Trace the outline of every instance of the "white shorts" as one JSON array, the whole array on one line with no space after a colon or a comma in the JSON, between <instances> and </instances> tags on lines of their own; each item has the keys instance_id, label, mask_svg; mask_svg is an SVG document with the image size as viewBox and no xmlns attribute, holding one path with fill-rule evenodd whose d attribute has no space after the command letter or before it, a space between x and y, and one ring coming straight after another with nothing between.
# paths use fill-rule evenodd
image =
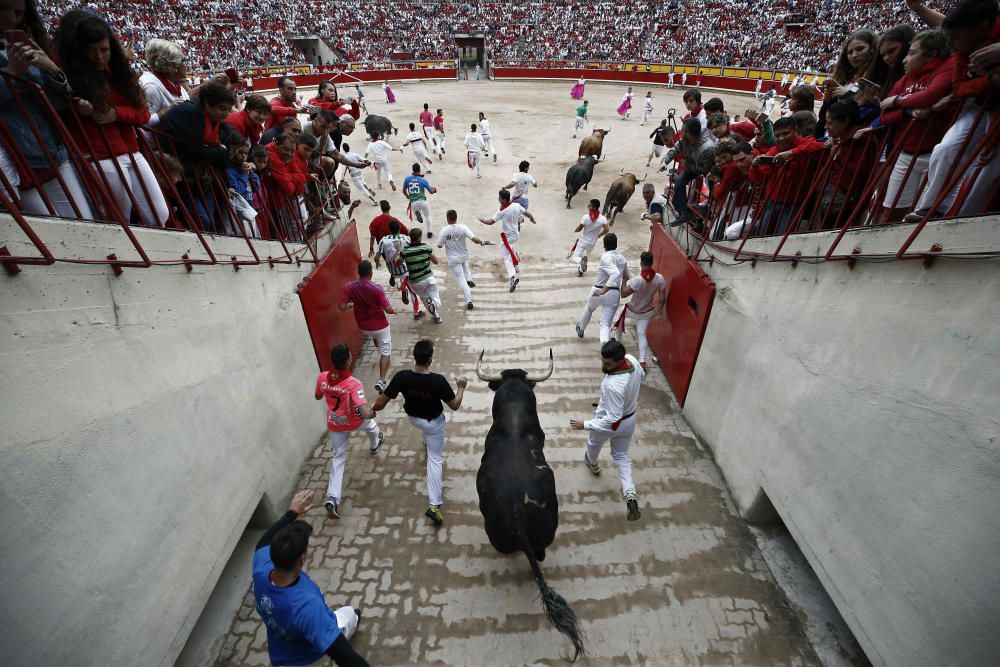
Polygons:
<instances>
[{"instance_id":1,"label":"white shorts","mask_svg":"<svg viewBox=\"0 0 1000 667\"><path fill-rule=\"evenodd\" d=\"M378 351L381 356L391 356L391 337L390 326L384 328L376 331L370 331L362 330L362 333L372 337Z\"/></svg>"},{"instance_id":2,"label":"white shorts","mask_svg":"<svg viewBox=\"0 0 1000 667\"><path fill-rule=\"evenodd\" d=\"M577 116L575 120L575 127L578 128L583 128L584 126L585 119L583 117Z\"/></svg>"},{"instance_id":3,"label":"white shorts","mask_svg":"<svg viewBox=\"0 0 1000 667\"><path fill-rule=\"evenodd\" d=\"M663 156L666 151L666 146L658 145L654 144L653 148L655 156L659 158Z\"/></svg>"}]
</instances>

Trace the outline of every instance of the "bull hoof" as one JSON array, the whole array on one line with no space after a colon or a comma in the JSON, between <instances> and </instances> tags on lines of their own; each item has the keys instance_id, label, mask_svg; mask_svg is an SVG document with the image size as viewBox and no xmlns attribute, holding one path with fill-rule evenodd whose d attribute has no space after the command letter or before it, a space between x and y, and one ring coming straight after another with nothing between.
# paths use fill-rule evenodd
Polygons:
<instances>
[{"instance_id":1,"label":"bull hoof","mask_svg":"<svg viewBox=\"0 0 1000 667\"><path fill-rule=\"evenodd\" d=\"M538 562L543 562L545 559L545 551L544 549L540 551L535 553L535 557Z\"/></svg>"},{"instance_id":2,"label":"bull hoof","mask_svg":"<svg viewBox=\"0 0 1000 667\"><path fill-rule=\"evenodd\" d=\"M586 183L583 188L585 191L588 190L588 187Z\"/></svg>"}]
</instances>

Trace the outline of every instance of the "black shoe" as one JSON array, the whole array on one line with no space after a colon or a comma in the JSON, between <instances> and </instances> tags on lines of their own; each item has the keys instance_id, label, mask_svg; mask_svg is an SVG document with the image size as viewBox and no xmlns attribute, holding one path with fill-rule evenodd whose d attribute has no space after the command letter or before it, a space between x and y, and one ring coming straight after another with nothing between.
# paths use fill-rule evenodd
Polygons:
<instances>
[{"instance_id":1,"label":"black shoe","mask_svg":"<svg viewBox=\"0 0 1000 667\"><path fill-rule=\"evenodd\" d=\"M401 298L402 302L404 305L408 305L409 301L408 290L403 290L401 293Z\"/></svg>"},{"instance_id":2,"label":"black shoe","mask_svg":"<svg viewBox=\"0 0 1000 667\"><path fill-rule=\"evenodd\" d=\"M639 509L636 496L633 492L629 492L626 496L627 514L627 520L631 522L639 520L641 517L641 513Z\"/></svg>"},{"instance_id":3,"label":"black shoe","mask_svg":"<svg viewBox=\"0 0 1000 667\"><path fill-rule=\"evenodd\" d=\"M425 516L433 522L435 526L441 526L444 522L443 516L440 505L430 505L425 512Z\"/></svg>"},{"instance_id":4,"label":"black shoe","mask_svg":"<svg viewBox=\"0 0 1000 667\"><path fill-rule=\"evenodd\" d=\"M376 441L376 445L370 448L370 453L373 457L378 454L381 448L384 441L384 433L380 430Z\"/></svg>"},{"instance_id":5,"label":"black shoe","mask_svg":"<svg viewBox=\"0 0 1000 667\"><path fill-rule=\"evenodd\" d=\"M389 286L391 287L395 287L395 278L394 276L390 276L389 281Z\"/></svg>"},{"instance_id":6,"label":"black shoe","mask_svg":"<svg viewBox=\"0 0 1000 667\"><path fill-rule=\"evenodd\" d=\"M467 281L467 285L471 288L477 287L476 286L476 284L472 281Z\"/></svg>"},{"instance_id":7,"label":"black shoe","mask_svg":"<svg viewBox=\"0 0 1000 667\"><path fill-rule=\"evenodd\" d=\"M474 308L473 301L472 303L471 301L467 303L467 309L469 310L473 310Z\"/></svg>"},{"instance_id":8,"label":"black shoe","mask_svg":"<svg viewBox=\"0 0 1000 667\"><path fill-rule=\"evenodd\" d=\"M428 231L427 238L433 238L433 233Z\"/></svg>"}]
</instances>

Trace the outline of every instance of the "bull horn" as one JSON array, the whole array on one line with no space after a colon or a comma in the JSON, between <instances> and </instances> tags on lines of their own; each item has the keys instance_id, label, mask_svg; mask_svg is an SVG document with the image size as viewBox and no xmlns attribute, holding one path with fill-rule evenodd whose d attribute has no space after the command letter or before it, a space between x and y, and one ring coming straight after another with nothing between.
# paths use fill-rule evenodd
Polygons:
<instances>
[{"instance_id":1,"label":"bull horn","mask_svg":"<svg viewBox=\"0 0 1000 667\"><path fill-rule=\"evenodd\" d=\"M481 369L481 366L485 350L482 350L479 356L476 367L476 373L478 378L486 382L490 382L497 381L502 379L501 375L488 376L483 373Z\"/></svg>"},{"instance_id":2,"label":"bull horn","mask_svg":"<svg viewBox=\"0 0 1000 667\"><path fill-rule=\"evenodd\" d=\"M552 350L550 347L550 356L549 367L547 372L544 376L537 378L530 376L526 376L526 380L533 383L539 383L543 382L551 377L554 369L554 359Z\"/></svg>"},{"instance_id":3,"label":"bull horn","mask_svg":"<svg viewBox=\"0 0 1000 667\"><path fill-rule=\"evenodd\" d=\"M620 176L624 176L624 170L623 167L620 171Z\"/></svg>"},{"instance_id":4,"label":"bull horn","mask_svg":"<svg viewBox=\"0 0 1000 667\"><path fill-rule=\"evenodd\" d=\"M646 179L648 175L648 173L647 171L639 182L644 182Z\"/></svg>"},{"instance_id":5,"label":"bull horn","mask_svg":"<svg viewBox=\"0 0 1000 667\"><path fill-rule=\"evenodd\" d=\"M606 159L606 154L605 154L598 159L595 161L598 162L605 161Z\"/></svg>"}]
</instances>

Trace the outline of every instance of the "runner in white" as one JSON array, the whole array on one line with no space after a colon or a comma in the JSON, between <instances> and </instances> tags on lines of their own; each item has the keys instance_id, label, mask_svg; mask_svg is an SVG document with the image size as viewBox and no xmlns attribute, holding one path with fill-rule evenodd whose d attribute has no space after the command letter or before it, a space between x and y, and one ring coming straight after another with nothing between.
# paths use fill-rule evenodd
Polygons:
<instances>
[{"instance_id":1,"label":"runner in white","mask_svg":"<svg viewBox=\"0 0 1000 667\"><path fill-rule=\"evenodd\" d=\"M445 146L445 132L443 112L442 109L436 109L436 115L433 120L434 134L434 149L439 158L443 159L443 155L446 153Z\"/></svg>"},{"instance_id":2,"label":"runner in white","mask_svg":"<svg viewBox=\"0 0 1000 667\"><path fill-rule=\"evenodd\" d=\"M671 71L668 76L668 88L673 88L675 84L675 72Z\"/></svg>"},{"instance_id":3,"label":"runner in white","mask_svg":"<svg viewBox=\"0 0 1000 667\"><path fill-rule=\"evenodd\" d=\"M392 190L396 192L396 186L392 174L389 160L389 156L392 151L404 152L402 148L395 148L383 139L377 138L368 145L365 152L365 157L371 157L372 163L376 171L378 187L382 189L382 177L384 173Z\"/></svg>"},{"instance_id":4,"label":"runner in white","mask_svg":"<svg viewBox=\"0 0 1000 667\"><path fill-rule=\"evenodd\" d=\"M626 503L628 521L635 521L641 518L632 473L632 467L628 451L637 420L636 415L641 384L645 374L635 358L627 354L623 345L617 341L610 341L601 346L601 366L605 375L601 385L601 398L591 420L570 419L570 427L575 430L585 430L589 432L584 461L590 471L596 476L602 472L598 460L603 444L610 441L612 459L617 469Z\"/></svg>"},{"instance_id":5,"label":"runner in white","mask_svg":"<svg viewBox=\"0 0 1000 667\"><path fill-rule=\"evenodd\" d=\"M652 96L652 92L648 92L643 101L642 119L641 119L640 126L644 125L649 119L653 111Z\"/></svg>"},{"instance_id":6,"label":"runner in white","mask_svg":"<svg viewBox=\"0 0 1000 667\"><path fill-rule=\"evenodd\" d=\"M588 206L588 211L582 218L580 223L574 231L581 233L571 250L567 258L578 264L578 276L583 276L587 269L588 258L598 239L609 232L610 227L606 217L601 214L601 202L597 199L590 199Z\"/></svg>"},{"instance_id":7,"label":"runner in white","mask_svg":"<svg viewBox=\"0 0 1000 667\"><path fill-rule=\"evenodd\" d=\"M755 88L754 95L756 100L759 101L761 97L761 91L763 83L763 78L758 78Z\"/></svg>"},{"instance_id":8,"label":"runner in white","mask_svg":"<svg viewBox=\"0 0 1000 667\"><path fill-rule=\"evenodd\" d=\"M602 308L599 338L602 344L610 340L612 324L620 302L620 287L630 279L626 258L617 251L617 236L613 233L607 233L603 241L605 251L602 256L595 278L594 286L582 312L580 320L575 326L576 332L580 338L584 338L585 330L594 312L598 307Z\"/></svg>"},{"instance_id":9,"label":"runner in white","mask_svg":"<svg viewBox=\"0 0 1000 667\"><path fill-rule=\"evenodd\" d=\"M361 84L356 84L357 100L358 98L359 105L364 112L368 114L366 103L366 96Z\"/></svg>"},{"instance_id":10,"label":"runner in white","mask_svg":"<svg viewBox=\"0 0 1000 667\"><path fill-rule=\"evenodd\" d=\"M519 171L512 176L511 182L503 186L504 189L512 189L512 201L519 204L527 210L529 206L527 195L529 188L538 186L534 178L527 173L531 163L525 161L521 161L518 166Z\"/></svg>"},{"instance_id":11,"label":"runner in white","mask_svg":"<svg viewBox=\"0 0 1000 667\"><path fill-rule=\"evenodd\" d=\"M780 82L781 90L784 91L786 86L789 82L789 76L787 72L782 74L781 80Z\"/></svg>"},{"instance_id":12,"label":"runner in white","mask_svg":"<svg viewBox=\"0 0 1000 667\"><path fill-rule=\"evenodd\" d=\"M467 163L469 168L475 170L476 178L481 178L480 164L479 166L481 153L485 150L485 145L476 124L471 124L471 130L466 136L464 142L467 152Z\"/></svg>"},{"instance_id":13,"label":"runner in white","mask_svg":"<svg viewBox=\"0 0 1000 667\"><path fill-rule=\"evenodd\" d=\"M353 167L345 163L344 168L341 173L341 180L345 175L349 175L351 181L360 192L366 194L373 204L378 205L375 196L375 191L365 184L363 170L357 167ZM346 143L342 143L342 150L343 154L355 163L359 163L364 158L357 153L351 152L350 146Z\"/></svg>"},{"instance_id":14,"label":"runner in white","mask_svg":"<svg viewBox=\"0 0 1000 667\"><path fill-rule=\"evenodd\" d=\"M492 142L492 138L490 122L486 118L484 113L480 112L479 115L479 124L481 136L484 144L484 150L487 154L487 158L492 152L493 161L497 163L497 155Z\"/></svg>"},{"instance_id":15,"label":"runner in white","mask_svg":"<svg viewBox=\"0 0 1000 667\"><path fill-rule=\"evenodd\" d=\"M432 163L427 150L427 141L423 134L415 130L415 123L409 123L409 127L410 131L406 138L404 145L409 145L413 151L414 155L421 167L421 172L429 174L432 173L429 167Z\"/></svg>"},{"instance_id":16,"label":"runner in white","mask_svg":"<svg viewBox=\"0 0 1000 667\"><path fill-rule=\"evenodd\" d=\"M667 301L667 288L665 278L653 269L654 258L652 252L646 251L640 255L640 275L633 277L624 284L621 293L623 299L631 296L631 301L624 307L615 327L614 339L623 340L626 316L636 321L636 329L639 347L639 365L646 371L646 358L649 347L646 331L651 320L662 315Z\"/></svg>"},{"instance_id":17,"label":"runner in white","mask_svg":"<svg viewBox=\"0 0 1000 667\"><path fill-rule=\"evenodd\" d=\"M472 310L474 307L472 299L471 287L475 287L472 277L471 269L468 262L468 250L465 242L469 240L479 245L483 245L487 243L476 237L467 226L457 223L457 213L454 209L446 211L447 226L441 231L437 245L445 248L447 262L453 274L465 300L467 309Z\"/></svg>"},{"instance_id":18,"label":"runner in white","mask_svg":"<svg viewBox=\"0 0 1000 667\"><path fill-rule=\"evenodd\" d=\"M516 252L515 247L519 237L520 220L522 216L530 219L533 224L537 222L533 215L524 209L521 205L511 202L511 192L502 188L499 192L499 210L490 218L477 218L484 224L491 225L501 222L500 247L500 253L507 272L509 283L509 291L514 292L519 282L517 275L519 262Z\"/></svg>"},{"instance_id":19,"label":"runner in white","mask_svg":"<svg viewBox=\"0 0 1000 667\"><path fill-rule=\"evenodd\" d=\"M681 87L686 87L686 85L688 77L688 73L685 71L686 72L682 72L681 83Z\"/></svg>"},{"instance_id":20,"label":"runner in white","mask_svg":"<svg viewBox=\"0 0 1000 667\"><path fill-rule=\"evenodd\" d=\"M390 274L390 283L394 283L399 288L402 302L404 305L409 303L409 298L412 293L413 302L414 320L419 320L427 314L419 308L419 298L409 287L408 277L409 273L407 265L401 254L401 250L409 245L409 237L401 234L400 224L397 220L393 219L388 222L389 234L380 239L375 260L375 268L380 268L380 259L385 259L387 268Z\"/></svg>"}]
</instances>

